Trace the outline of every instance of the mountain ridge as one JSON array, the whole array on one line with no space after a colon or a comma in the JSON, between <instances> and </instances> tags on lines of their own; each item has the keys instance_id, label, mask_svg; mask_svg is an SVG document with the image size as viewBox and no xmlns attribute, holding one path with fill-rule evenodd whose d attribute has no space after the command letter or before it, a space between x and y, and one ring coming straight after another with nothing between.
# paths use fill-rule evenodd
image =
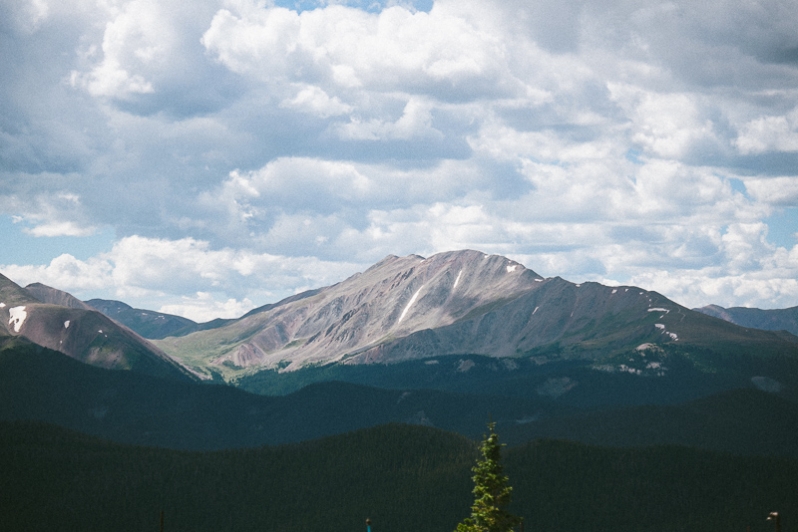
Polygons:
<instances>
[{"instance_id":1,"label":"mountain ridge","mask_svg":"<svg viewBox=\"0 0 798 532\"><path fill-rule=\"evenodd\" d=\"M6 277L0 276L0 337L22 337L37 345L60 352L84 363L111 369L138 371L155 376L185 380L195 379L189 370L148 341L122 325L115 322L100 312L81 306L79 301L67 293L39 284L30 285L31 290L22 288ZM69 305L52 304L45 300L55 301Z\"/></svg>"},{"instance_id":2,"label":"mountain ridge","mask_svg":"<svg viewBox=\"0 0 798 532\"><path fill-rule=\"evenodd\" d=\"M798 337L798 307L793 307L782 309L765 309L741 307L724 308L718 305L708 305L694 310L744 327L775 331L784 330Z\"/></svg>"},{"instance_id":3,"label":"mountain ridge","mask_svg":"<svg viewBox=\"0 0 798 532\"><path fill-rule=\"evenodd\" d=\"M159 347L199 373L221 376L229 381L260 371L290 371L327 364L384 364L449 355L473 354L503 358L536 357L541 363L568 358L588 359L613 370L625 370L617 357L648 353L654 370L668 350L684 345L712 351L782 353L798 357L798 337L783 333L746 329L683 307L658 293L631 286L606 286L591 282L574 284L559 277L545 278L509 258L468 250L439 253L430 257L389 255L371 267L339 283L301 294L258 309L220 328L156 342Z\"/></svg>"}]
</instances>

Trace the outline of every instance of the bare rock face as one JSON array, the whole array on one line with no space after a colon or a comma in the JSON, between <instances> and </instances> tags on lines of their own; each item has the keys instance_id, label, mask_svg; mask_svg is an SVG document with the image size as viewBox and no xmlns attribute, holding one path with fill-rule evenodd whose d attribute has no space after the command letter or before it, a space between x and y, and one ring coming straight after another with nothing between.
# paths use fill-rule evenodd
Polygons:
<instances>
[{"instance_id":1,"label":"bare rock face","mask_svg":"<svg viewBox=\"0 0 798 532\"><path fill-rule=\"evenodd\" d=\"M77 299L66 293L41 285L23 289L0 274L0 335L21 336L36 344L59 352L86 363L109 369L133 370L156 376L183 379L192 378L187 370L149 342L98 312L85 309L74 303ZM35 294L44 299L66 303L73 306L63 306L42 301Z\"/></svg>"},{"instance_id":2,"label":"bare rock face","mask_svg":"<svg viewBox=\"0 0 798 532\"><path fill-rule=\"evenodd\" d=\"M541 346L555 342L576 343L588 337L601 337L604 344L655 341L675 341L669 330L653 326L661 314L664 323L685 310L660 295L638 289L605 287L592 282L579 286L557 278L546 279L513 260L472 251L459 251L438 254L426 259L416 255L404 257L389 256L367 270L333 286L268 307L219 329L161 341L157 344L176 358L202 360L207 364L239 368L295 370L310 365L387 363L452 354L481 354L500 357L524 355ZM658 305L668 306L652 314L647 310Z\"/></svg>"},{"instance_id":3,"label":"bare rock face","mask_svg":"<svg viewBox=\"0 0 798 532\"><path fill-rule=\"evenodd\" d=\"M167 352L178 353L184 350L196 352L210 345L215 346L206 351L212 356L212 363L248 367L296 369L303 366L350 359L354 362L368 362L381 359L379 348L398 338L405 338L417 332L449 326L473 313L482 314L493 305L513 300L545 281L534 272L511 260L474 251L440 253L428 259L414 255L402 258L390 256L364 272L306 297L295 298L244 318L229 326L217 330L196 333L180 339L167 339L159 343ZM425 352L434 352L429 346L422 346L401 358L423 357Z\"/></svg>"}]
</instances>

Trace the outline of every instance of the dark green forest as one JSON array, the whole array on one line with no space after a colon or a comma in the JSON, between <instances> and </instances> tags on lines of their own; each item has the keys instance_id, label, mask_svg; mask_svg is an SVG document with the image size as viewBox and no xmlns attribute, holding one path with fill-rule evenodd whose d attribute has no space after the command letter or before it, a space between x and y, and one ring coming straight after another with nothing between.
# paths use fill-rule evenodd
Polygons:
<instances>
[{"instance_id":1,"label":"dark green forest","mask_svg":"<svg viewBox=\"0 0 798 532\"><path fill-rule=\"evenodd\" d=\"M49 425L26 422L0 422L0 508L3 531L68 530L137 531L158 530L161 511L166 531L343 531L365 530L364 520L371 517L373 532L451 531L468 514L471 501L471 468L478 455L477 442L432 428L392 424L299 444L246 450L206 452L175 451L110 443ZM752 532L773 530L772 523L764 521L770 511L780 511L783 531L794 530L798 508L798 461L778 458L748 457L670 446L635 449L611 449L553 440L543 440L504 450L505 471L514 490L511 511L524 518L525 531L745 531L749 525Z\"/></svg>"}]
</instances>

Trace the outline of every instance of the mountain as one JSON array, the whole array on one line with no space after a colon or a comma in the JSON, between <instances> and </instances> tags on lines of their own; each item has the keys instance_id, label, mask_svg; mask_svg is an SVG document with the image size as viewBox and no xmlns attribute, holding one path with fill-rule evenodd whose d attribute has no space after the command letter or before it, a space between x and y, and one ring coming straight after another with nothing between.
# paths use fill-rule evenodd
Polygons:
<instances>
[{"instance_id":1,"label":"mountain","mask_svg":"<svg viewBox=\"0 0 798 532\"><path fill-rule=\"evenodd\" d=\"M106 531L156 530L163 515L163 530L221 531L257 531L318 530L344 532L365 528L365 518L371 518L373 531L450 531L471 512L472 466L478 455L475 442L428 427L388 425L296 445L235 451L193 453L114 444L42 424L0 422L0 507L4 531L57 530ZM795 480L798 476L798 464L795 460L747 457L670 446L641 449L610 449L557 441L540 441L502 451L504 470L513 489L510 511L523 517L525 530L553 531L616 532L700 530L710 532L738 530L773 530L765 520L770 511L780 511L784 531L795 529Z\"/></svg>"},{"instance_id":2,"label":"mountain","mask_svg":"<svg viewBox=\"0 0 798 532\"><path fill-rule=\"evenodd\" d=\"M784 330L794 335L798 335L798 307L783 309L766 310L755 308L733 307L727 309L714 304L693 310L745 327L774 331Z\"/></svg>"},{"instance_id":3,"label":"mountain","mask_svg":"<svg viewBox=\"0 0 798 532\"><path fill-rule=\"evenodd\" d=\"M110 300L94 299L84 302L88 307L98 311L129 328L143 337L149 339L160 339L170 336L177 336L191 333L199 330L196 322L186 318L169 314L147 310L134 308L122 302Z\"/></svg>"},{"instance_id":4,"label":"mountain","mask_svg":"<svg viewBox=\"0 0 798 532\"><path fill-rule=\"evenodd\" d=\"M400 258L391 255L369 269L340 283L270 305L216 329L158 341L157 346L196 371L237 381L264 370L287 372L329 365L393 364L411 360L432 360L440 356L481 355L495 357L511 365L521 358L539 364L571 360L589 361L595 369L657 376L668 371L668 358L675 353L690 353L695 364L713 365L714 355L733 356L751 353L798 359L798 337L785 333L746 329L683 307L659 294L630 286L610 287L595 283L574 284L558 277L544 278L513 260L472 251L440 253L426 259L415 255Z\"/></svg>"},{"instance_id":5,"label":"mountain","mask_svg":"<svg viewBox=\"0 0 798 532\"><path fill-rule=\"evenodd\" d=\"M40 283L33 283L26 286L24 290L29 293L36 299L44 303L65 307L84 310L92 310L92 307L81 301L68 293L45 285Z\"/></svg>"},{"instance_id":6,"label":"mountain","mask_svg":"<svg viewBox=\"0 0 798 532\"><path fill-rule=\"evenodd\" d=\"M155 376L185 380L194 379L191 373L156 347L143 338L100 313L93 310L87 310L74 303L76 299L69 295L42 285L34 285L29 289L23 289L4 276L0 275L0 336L17 336L22 337L40 346L60 352L82 362L111 369L131 370ZM47 299L68 303L76 306L62 306L45 302L33 295L38 294Z\"/></svg>"}]
</instances>

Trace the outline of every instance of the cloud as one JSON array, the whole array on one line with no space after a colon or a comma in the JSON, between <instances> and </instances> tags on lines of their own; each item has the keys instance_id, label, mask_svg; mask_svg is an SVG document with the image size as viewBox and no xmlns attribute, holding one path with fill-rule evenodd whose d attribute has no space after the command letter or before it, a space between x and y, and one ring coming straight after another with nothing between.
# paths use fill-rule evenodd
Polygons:
<instances>
[{"instance_id":1,"label":"cloud","mask_svg":"<svg viewBox=\"0 0 798 532\"><path fill-rule=\"evenodd\" d=\"M182 296L180 302L161 306L158 310L160 312L182 316L200 323L207 322L217 318L237 318L256 307L247 297L242 301L231 299L220 301L215 300L212 294L205 292L197 292L194 297Z\"/></svg>"},{"instance_id":2,"label":"cloud","mask_svg":"<svg viewBox=\"0 0 798 532\"><path fill-rule=\"evenodd\" d=\"M745 155L762 153L771 151L790 152L798 152L798 106L786 115L761 117L753 120L744 125L734 143L741 153Z\"/></svg>"},{"instance_id":3,"label":"cloud","mask_svg":"<svg viewBox=\"0 0 798 532\"><path fill-rule=\"evenodd\" d=\"M83 299L98 297L122 299L130 304L146 308L161 308L165 312L186 311L183 315L230 318L241 316L235 312L249 310L258 304L263 304L292 295L299 291L335 283L361 269L362 265L351 262L325 262L312 257L291 257L222 248L213 250L207 242L189 238L176 241L138 237L126 237L117 242L110 252L100 254L87 260L80 260L68 254L59 255L47 265L36 266L8 264L0 265L0 272L22 285L39 282L68 291Z\"/></svg>"},{"instance_id":4,"label":"cloud","mask_svg":"<svg viewBox=\"0 0 798 532\"><path fill-rule=\"evenodd\" d=\"M496 85L486 83L487 79L494 79L505 63L502 43L480 29L474 23L443 7L436 6L428 13L410 10L400 6L388 7L378 13L369 13L353 8L334 6L300 13L279 7L261 8L253 1L239 0L218 11L201 41L217 60L236 73L254 76L269 84L304 79L321 80L343 92L353 89L370 89L378 92L399 91L415 94L433 94L461 99L465 96L495 93Z\"/></svg>"},{"instance_id":5,"label":"cloud","mask_svg":"<svg viewBox=\"0 0 798 532\"><path fill-rule=\"evenodd\" d=\"M798 206L798 180L793 177L781 176L783 177L746 179L745 186L748 193L759 201L770 206L785 207L791 207Z\"/></svg>"},{"instance_id":6,"label":"cloud","mask_svg":"<svg viewBox=\"0 0 798 532\"><path fill-rule=\"evenodd\" d=\"M112 264L101 258L94 258L87 261L79 260L67 253L54 258L48 265L22 265L8 264L0 266L0 270L3 274L22 286L37 282L64 290L85 291L104 289L111 283Z\"/></svg>"},{"instance_id":7,"label":"cloud","mask_svg":"<svg viewBox=\"0 0 798 532\"><path fill-rule=\"evenodd\" d=\"M116 234L115 245L92 259L55 262L65 250L53 248L49 265L26 265L10 256L2 259L27 279L37 274L79 290L98 285L110 295L198 312L209 296L208 308L232 309L334 281L389 254L428 253L465 247L506 254L547 275L653 282L665 270L674 296L698 297L700 280L741 301L787 301L790 283L761 284L767 275L789 279L791 250L777 246L766 230L775 213L798 205L794 159L797 152L798 14L789 0L754 3L738 0L691 3L631 2L448 0L430 2L260 2L253 0L0 1L0 63L8 75L0 77L0 215L19 217L19 234L43 247L60 238L87 238L101 230ZM101 277L82 282L68 270Z\"/></svg>"},{"instance_id":8,"label":"cloud","mask_svg":"<svg viewBox=\"0 0 798 532\"><path fill-rule=\"evenodd\" d=\"M314 114L322 118L347 114L353 111L353 107L349 105L342 103L338 97L330 97L324 90L315 86L309 85L303 87L293 98L284 100L279 106L299 110L309 113Z\"/></svg>"}]
</instances>

